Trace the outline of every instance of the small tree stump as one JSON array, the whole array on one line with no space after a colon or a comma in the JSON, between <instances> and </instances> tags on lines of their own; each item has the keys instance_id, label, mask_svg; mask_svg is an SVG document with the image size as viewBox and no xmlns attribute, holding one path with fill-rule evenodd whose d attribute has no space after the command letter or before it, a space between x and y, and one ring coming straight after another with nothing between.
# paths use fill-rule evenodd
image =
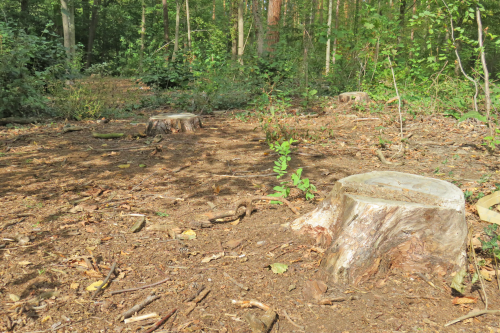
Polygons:
<instances>
[{"instance_id":1,"label":"small tree stump","mask_svg":"<svg viewBox=\"0 0 500 333\"><path fill-rule=\"evenodd\" d=\"M371 101L367 93L363 92L347 92L339 95L339 102L344 103L351 101L360 102L367 102Z\"/></svg>"},{"instance_id":2,"label":"small tree stump","mask_svg":"<svg viewBox=\"0 0 500 333\"><path fill-rule=\"evenodd\" d=\"M468 230L465 218L465 201L462 191L450 183L440 180L410 174L388 171L355 175L339 180L330 193L315 210L295 220L291 225L292 229L312 233L320 244L327 247L321 266L326 278L336 283L357 284L366 280L380 271L385 272L390 269L397 268L410 273L437 273L443 276L464 267L466 256L466 242Z\"/></svg>"},{"instance_id":3,"label":"small tree stump","mask_svg":"<svg viewBox=\"0 0 500 333\"><path fill-rule=\"evenodd\" d=\"M182 132L193 132L202 127L201 120L197 115L189 113L185 113L181 114L161 114L154 116L150 117L147 125L146 134L149 136L155 136L158 134L162 134Z\"/></svg>"}]
</instances>

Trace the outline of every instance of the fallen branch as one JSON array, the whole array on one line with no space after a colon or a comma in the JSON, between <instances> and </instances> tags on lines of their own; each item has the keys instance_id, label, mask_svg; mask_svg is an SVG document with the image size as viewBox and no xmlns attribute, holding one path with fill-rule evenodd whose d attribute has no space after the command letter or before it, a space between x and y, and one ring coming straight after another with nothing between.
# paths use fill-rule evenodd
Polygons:
<instances>
[{"instance_id":1,"label":"fallen branch","mask_svg":"<svg viewBox=\"0 0 500 333\"><path fill-rule=\"evenodd\" d=\"M157 329L167 321L177 310L178 309L174 309L159 321L152 327L150 328L146 331L143 333L150 333L156 330Z\"/></svg>"},{"instance_id":2,"label":"fallen branch","mask_svg":"<svg viewBox=\"0 0 500 333\"><path fill-rule=\"evenodd\" d=\"M189 308L184 312L184 315L187 316L194 310L197 304L198 303L205 298L205 297L210 291L210 289L206 289L200 293L192 302L191 302L187 304L191 304Z\"/></svg>"},{"instance_id":3,"label":"fallen branch","mask_svg":"<svg viewBox=\"0 0 500 333\"><path fill-rule=\"evenodd\" d=\"M95 138L109 139L112 138L120 138L124 136L124 133L101 133L93 132L92 135Z\"/></svg>"},{"instance_id":4,"label":"fallen branch","mask_svg":"<svg viewBox=\"0 0 500 333\"><path fill-rule=\"evenodd\" d=\"M155 300L160 298L160 296L153 293L140 303L134 306L122 314L117 317L117 320L120 321L124 320L126 318L130 317L135 313L139 311Z\"/></svg>"},{"instance_id":5,"label":"fallen branch","mask_svg":"<svg viewBox=\"0 0 500 333\"><path fill-rule=\"evenodd\" d=\"M205 288L205 287L203 284L195 293L184 301L185 302L190 302L202 292Z\"/></svg>"},{"instance_id":6,"label":"fallen branch","mask_svg":"<svg viewBox=\"0 0 500 333\"><path fill-rule=\"evenodd\" d=\"M117 264L116 260L112 265L108 274L103 282L100 286L98 286L91 298L92 299L94 299L101 290L108 282L111 276L115 271Z\"/></svg>"},{"instance_id":7,"label":"fallen branch","mask_svg":"<svg viewBox=\"0 0 500 333\"><path fill-rule=\"evenodd\" d=\"M468 313L468 314L453 320L445 324L444 327L446 327L464 320L475 317L485 314L500 314L500 310L484 310L474 311L474 310Z\"/></svg>"},{"instance_id":8,"label":"fallen branch","mask_svg":"<svg viewBox=\"0 0 500 333\"><path fill-rule=\"evenodd\" d=\"M388 165L394 165L398 166L403 164L400 163L394 163L387 161L380 150L377 150L376 153L377 156L382 163Z\"/></svg>"},{"instance_id":9,"label":"fallen branch","mask_svg":"<svg viewBox=\"0 0 500 333\"><path fill-rule=\"evenodd\" d=\"M246 308L257 307L265 311L267 311L271 309L269 306L261 302L254 300L246 301L242 301L232 300L232 304L234 304L239 306L242 308Z\"/></svg>"},{"instance_id":10,"label":"fallen branch","mask_svg":"<svg viewBox=\"0 0 500 333\"><path fill-rule=\"evenodd\" d=\"M111 291L110 294L112 295L126 292L135 291L152 287L163 283L170 280L170 278L166 278L166 279L160 281L149 285L147 285L140 287L127 289L121 290Z\"/></svg>"},{"instance_id":11,"label":"fallen branch","mask_svg":"<svg viewBox=\"0 0 500 333\"><path fill-rule=\"evenodd\" d=\"M6 118L1 118L0 121L0 125L5 125L10 123L27 124L36 123L40 121L42 119L36 118L22 118L12 117L8 117Z\"/></svg>"},{"instance_id":12,"label":"fallen branch","mask_svg":"<svg viewBox=\"0 0 500 333\"><path fill-rule=\"evenodd\" d=\"M145 320L159 317L157 313L151 313L147 314L129 318L124 320L124 323L127 324Z\"/></svg>"},{"instance_id":13,"label":"fallen branch","mask_svg":"<svg viewBox=\"0 0 500 333\"><path fill-rule=\"evenodd\" d=\"M283 310L283 313L287 320L294 326L300 329L300 330L304 330L305 329L304 327L297 324L290 318L286 311L287 310Z\"/></svg>"}]
</instances>

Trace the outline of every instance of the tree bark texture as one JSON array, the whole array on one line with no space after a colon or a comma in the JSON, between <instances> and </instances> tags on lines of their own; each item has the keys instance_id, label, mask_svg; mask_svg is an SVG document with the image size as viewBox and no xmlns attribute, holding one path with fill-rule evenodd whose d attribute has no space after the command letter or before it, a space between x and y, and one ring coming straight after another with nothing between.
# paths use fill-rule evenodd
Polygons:
<instances>
[{"instance_id":1,"label":"tree bark texture","mask_svg":"<svg viewBox=\"0 0 500 333\"><path fill-rule=\"evenodd\" d=\"M168 4L167 0L162 0L163 26L165 43L168 43L170 39L169 32L169 17Z\"/></svg>"},{"instance_id":2,"label":"tree bark texture","mask_svg":"<svg viewBox=\"0 0 500 333\"><path fill-rule=\"evenodd\" d=\"M259 2L259 0L253 0L252 5L252 10L254 18L255 29L256 33L257 47L257 55L259 58L262 56L264 49L264 32L262 22L262 16L260 7Z\"/></svg>"},{"instance_id":3,"label":"tree bark texture","mask_svg":"<svg viewBox=\"0 0 500 333\"><path fill-rule=\"evenodd\" d=\"M60 0L61 4L61 10L63 26L64 44L67 53L68 59L72 59L74 55L75 51L75 36L74 13L74 5L73 0Z\"/></svg>"},{"instance_id":4,"label":"tree bark texture","mask_svg":"<svg viewBox=\"0 0 500 333\"><path fill-rule=\"evenodd\" d=\"M197 115L189 113L182 114L161 114L154 116L150 117L147 125L146 132L147 136L154 136L158 134L164 134L182 132L193 132L202 127L201 120Z\"/></svg>"},{"instance_id":5,"label":"tree bark texture","mask_svg":"<svg viewBox=\"0 0 500 333\"><path fill-rule=\"evenodd\" d=\"M267 52L271 53L275 52L275 46L279 41L280 36L279 33L279 26L282 0L269 0L269 6L267 20L268 24L267 41Z\"/></svg>"},{"instance_id":6,"label":"tree bark texture","mask_svg":"<svg viewBox=\"0 0 500 333\"><path fill-rule=\"evenodd\" d=\"M89 25L89 33L87 47L87 55L86 68L90 67L92 60L93 45L96 33L98 22L98 18L100 2L102 0L94 0L94 2L92 10L91 19Z\"/></svg>"},{"instance_id":7,"label":"tree bark texture","mask_svg":"<svg viewBox=\"0 0 500 333\"><path fill-rule=\"evenodd\" d=\"M188 48L191 49L191 34L190 17L189 4L189 0L186 0L186 11L187 29L187 34L188 44Z\"/></svg>"},{"instance_id":8,"label":"tree bark texture","mask_svg":"<svg viewBox=\"0 0 500 333\"><path fill-rule=\"evenodd\" d=\"M339 14L340 0L337 0L336 5L335 25L335 30L337 33L338 29L339 19ZM337 45L338 41L336 36L335 35L333 46L332 59L332 63L335 64L336 62L336 55Z\"/></svg>"},{"instance_id":9,"label":"tree bark texture","mask_svg":"<svg viewBox=\"0 0 500 333\"><path fill-rule=\"evenodd\" d=\"M330 69L330 59L331 41L330 34L331 34L332 14L333 0L329 0L328 12L327 25L327 36L326 53L325 72L328 76Z\"/></svg>"},{"instance_id":10,"label":"tree bark texture","mask_svg":"<svg viewBox=\"0 0 500 333\"><path fill-rule=\"evenodd\" d=\"M396 269L410 273L436 273L442 276L460 270L466 264L466 246L468 230L465 218L465 202L462 191L450 183L440 180L409 174L387 171L355 175L339 180L329 194L316 209L294 221L291 226L293 229L312 234L321 245L327 247L321 266L324 277L334 283L349 284L358 284L367 280L379 272L386 273L391 269Z\"/></svg>"},{"instance_id":11,"label":"tree bark texture","mask_svg":"<svg viewBox=\"0 0 500 333\"><path fill-rule=\"evenodd\" d=\"M143 72L143 60L144 56L145 40L146 24L146 20L145 9L146 9L145 2L146 1L142 0L142 6L141 25L141 42L140 55L139 72Z\"/></svg>"},{"instance_id":12,"label":"tree bark texture","mask_svg":"<svg viewBox=\"0 0 500 333\"><path fill-rule=\"evenodd\" d=\"M232 0L231 3L231 21L232 25L231 32L231 38L232 48L231 50L232 60L236 60L237 59L238 51L238 18L238 1L240 0Z\"/></svg>"},{"instance_id":13,"label":"tree bark texture","mask_svg":"<svg viewBox=\"0 0 500 333\"><path fill-rule=\"evenodd\" d=\"M180 17L180 11L181 5L180 0L176 0L176 22L175 31L174 50L174 56L177 51L178 51L179 39L179 35Z\"/></svg>"},{"instance_id":14,"label":"tree bark texture","mask_svg":"<svg viewBox=\"0 0 500 333\"><path fill-rule=\"evenodd\" d=\"M244 40L244 0L239 0L238 7L238 59L239 63L243 65Z\"/></svg>"}]
</instances>

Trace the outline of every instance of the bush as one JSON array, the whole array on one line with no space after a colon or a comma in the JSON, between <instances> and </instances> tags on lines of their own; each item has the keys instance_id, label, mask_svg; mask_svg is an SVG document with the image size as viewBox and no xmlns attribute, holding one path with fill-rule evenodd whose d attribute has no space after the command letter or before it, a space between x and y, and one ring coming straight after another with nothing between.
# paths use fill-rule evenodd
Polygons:
<instances>
[{"instance_id":1,"label":"bush","mask_svg":"<svg viewBox=\"0 0 500 333\"><path fill-rule=\"evenodd\" d=\"M148 60L148 68L144 76L141 78L142 82L151 87L156 89L185 88L192 79L193 77L189 62L187 60L187 54L178 52L175 60L169 62L169 61L160 56Z\"/></svg>"},{"instance_id":2,"label":"bush","mask_svg":"<svg viewBox=\"0 0 500 333\"><path fill-rule=\"evenodd\" d=\"M43 95L48 80L60 77L64 72L65 51L61 44L41 36L29 35L24 30L14 28L5 23L0 22L1 47L0 52L0 117L23 116L40 112L47 110L46 99ZM49 33L46 29L44 33Z\"/></svg>"}]
</instances>

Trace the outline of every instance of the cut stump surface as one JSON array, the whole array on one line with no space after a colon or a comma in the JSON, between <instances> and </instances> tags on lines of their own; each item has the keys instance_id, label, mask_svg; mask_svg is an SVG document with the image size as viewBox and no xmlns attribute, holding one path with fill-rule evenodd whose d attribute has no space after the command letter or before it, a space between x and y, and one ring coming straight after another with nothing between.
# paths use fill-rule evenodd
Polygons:
<instances>
[{"instance_id":1,"label":"cut stump surface","mask_svg":"<svg viewBox=\"0 0 500 333\"><path fill-rule=\"evenodd\" d=\"M339 180L330 193L315 210L295 220L292 224L293 229L312 233L318 241L328 247L321 265L326 278L336 283L357 284L366 280L380 271L384 272L396 268L409 273L436 273L442 276L462 268L465 264L466 254L467 225L465 219L465 203L462 191L457 187L445 181L415 175L389 171L384 171L355 175Z\"/></svg>"},{"instance_id":2,"label":"cut stump surface","mask_svg":"<svg viewBox=\"0 0 500 333\"><path fill-rule=\"evenodd\" d=\"M147 125L146 134L149 136L155 136L159 134L164 134L182 132L193 132L202 127L201 120L197 115L189 113L184 113L180 114L161 114L154 116L150 117Z\"/></svg>"},{"instance_id":3,"label":"cut stump surface","mask_svg":"<svg viewBox=\"0 0 500 333\"><path fill-rule=\"evenodd\" d=\"M344 103L351 101L360 102L367 102L371 101L367 93L363 92L347 92L339 95L339 102Z\"/></svg>"}]
</instances>

